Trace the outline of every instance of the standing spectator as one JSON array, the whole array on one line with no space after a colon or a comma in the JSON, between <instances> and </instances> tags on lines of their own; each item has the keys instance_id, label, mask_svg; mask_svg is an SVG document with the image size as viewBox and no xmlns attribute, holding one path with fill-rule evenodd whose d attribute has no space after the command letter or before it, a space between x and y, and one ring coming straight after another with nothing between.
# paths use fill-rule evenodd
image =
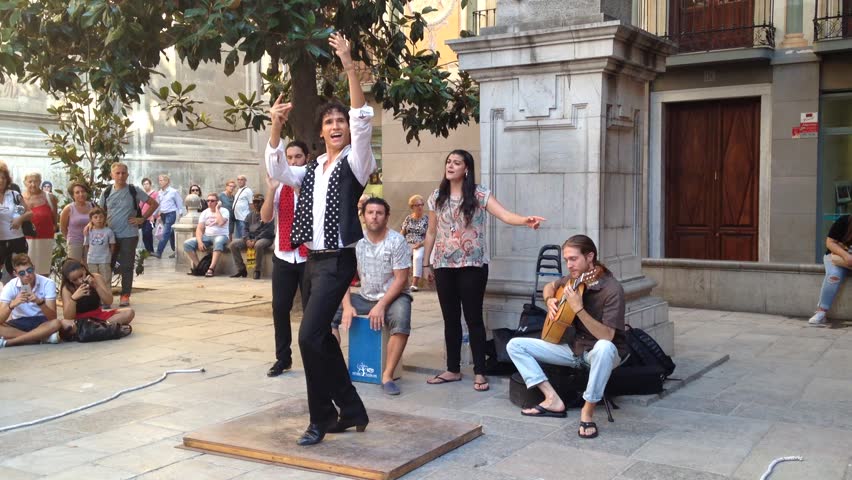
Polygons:
<instances>
[{"instance_id":1,"label":"standing spectator","mask_svg":"<svg viewBox=\"0 0 852 480\"><path fill-rule=\"evenodd\" d=\"M56 297L56 283L44 276L36 274L31 260L26 253L14 254L11 261L16 277L4 286L0 295L0 347L38 343L42 341L49 343L58 343L59 337L60 322L57 318Z\"/></svg>"},{"instance_id":2,"label":"standing spectator","mask_svg":"<svg viewBox=\"0 0 852 480\"><path fill-rule=\"evenodd\" d=\"M41 188L42 179L40 173L30 173L23 178L26 189L22 194L24 199L32 211L32 222L35 227L35 236L27 237L29 245L29 254L38 274L43 275L49 275L55 242L54 237L58 220L55 205L51 204L50 198Z\"/></svg>"},{"instance_id":3,"label":"standing spectator","mask_svg":"<svg viewBox=\"0 0 852 480\"><path fill-rule=\"evenodd\" d=\"M158 245L155 255L157 258L161 258L167 243L169 243L173 251L169 258L174 258L176 250L173 229L173 225L177 222L178 218L184 214L184 204L180 194L176 189L170 186L170 176L163 174L158 177L160 188L158 200L160 205L158 212L160 220L163 224L163 234ZM200 197L200 188L198 188L198 194Z\"/></svg>"},{"instance_id":4,"label":"standing spectator","mask_svg":"<svg viewBox=\"0 0 852 480\"><path fill-rule=\"evenodd\" d=\"M233 211L233 215L235 226L233 230L234 234L234 238L243 238L246 233L246 219L250 212L254 194L250 188L246 186L247 178L243 175L239 175L237 178L238 189L234 197Z\"/></svg>"},{"instance_id":5,"label":"standing spectator","mask_svg":"<svg viewBox=\"0 0 852 480\"><path fill-rule=\"evenodd\" d=\"M29 221L32 217L32 212L20 193L12 189L13 184L9 168L4 162L0 161L0 261L10 275L12 274L12 256L17 253L28 253L28 244L21 227L25 221Z\"/></svg>"},{"instance_id":6,"label":"standing spectator","mask_svg":"<svg viewBox=\"0 0 852 480\"><path fill-rule=\"evenodd\" d=\"M84 238L84 257L90 271L97 273L107 279L112 280L112 275L111 260L115 254L116 248L116 239L113 231L108 227L106 227L106 213L99 207L93 207L89 214L91 226Z\"/></svg>"},{"instance_id":7,"label":"standing spectator","mask_svg":"<svg viewBox=\"0 0 852 480\"><path fill-rule=\"evenodd\" d=\"M157 218L157 212L155 212L143 223L142 230L143 245L148 253L153 254L155 250L153 244L153 234L154 224ZM152 192L152 183L150 179L146 177L141 182L143 189L148 196L156 200L158 199L158 192ZM139 205L143 214L144 215L149 207L146 202L140 202Z\"/></svg>"},{"instance_id":8,"label":"standing spectator","mask_svg":"<svg viewBox=\"0 0 852 480\"><path fill-rule=\"evenodd\" d=\"M92 207L90 199L90 190L85 184L76 182L69 185L69 192L72 198L72 202L65 206L60 215L60 230L66 241L66 257L85 262L85 258L83 254L84 229L89 222L89 213Z\"/></svg>"},{"instance_id":9,"label":"standing spectator","mask_svg":"<svg viewBox=\"0 0 852 480\"><path fill-rule=\"evenodd\" d=\"M53 187L52 182L48 181L43 181L41 185L41 189L47 196L51 205L52 205L56 214L58 219L59 209L59 203L58 199L53 192Z\"/></svg>"},{"instance_id":10,"label":"standing spectator","mask_svg":"<svg viewBox=\"0 0 852 480\"><path fill-rule=\"evenodd\" d=\"M489 390L488 380L485 376L485 357L486 335L482 311L485 290L487 282L489 258L485 236L485 224L488 212L507 224L537 229L544 218L535 216L522 216L509 211L494 198L488 188L475 184L474 157L466 150L453 150L445 159L445 174L438 188L429 197L428 204L430 209L424 256L429 263L424 266L424 273L430 281L434 279L445 324L444 332L447 357L447 370L427 380L431 385L461 380L460 359L462 340L461 313L463 308L470 338L470 345L474 362L474 390L482 392Z\"/></svg>"},{"instance_id":11,"label":"standing spectator","mask_svg":"<svg viewBox=\"0 0 852 480\"><path fill-rule=\"evenodd\" d=\"M202 191L200 186L196 184L192 184L189 190L189 194L194 194L199 197L201 201L197 210L199 213L206 209L206 204L204 200L204 196L202 195Z\"/></svg>"},{"instance_id":12,"label":"standing spectator","mask_svg":"<svg viewBox=\"0 0 852 480\"><path fill-rule=\"evenodd\" d=\"M230 277L234 278L247 276L246 266L242 258L241 250L247 248L255 249L255 268L253 274L255 280L260 279L266 250L273 242L275 237L274 222L261 222L260 211L264 202L264 197L258 193L254 198L251 211L246 219L246 235L241 238L235 238L229 245L234 263L238 271Z\"/></svg>"},{"instance_id":13,"label":"standing spectator","mask_svg":"<svg viewBox=\"0 0 852 480\"><path fill-rule=\"evenodd\" d=\"M221 202L215 193L209 193L207 199L208 209L200 214L194 238L187 239L184 244L184 249L191 262L191 274L200 261L195 251L206 252L208 248L213 247L213 254L211 264L205 275L207 277L214 277L217 263L228 242L229 211L221 207Z\"/></svg>"},{"instance_id":14,"label":"standing spectator","mask_svg":"<svg viewBox=\"0 0 852 480\"><path fill-rule=\"evenodd\" d=\"M276 223L275 234L272 281L272 299L276 355L276 361L268 371L266 376L275 377L292 367L292 336L290 320L290 314L297 289L303 280L308 251L306 246L293 247L290 240L294 219L294 215L298 202L298 192L292 187L267 178L267 194L261 210L261 220ZM309 154L308 147L304 142L297 140L289 143L285 150L286 162L293 167L302 167L307 163Z\"/></svg>"},{"instance_id":15,"label":"standing spectator","mask_svg":"<svg viewBox=\"0 0 852 480\"><path fill-rule=\"evenodd\" d=\"M225 190L218 195L218 198L221 203L221 208L225 208L231 215L233 212L233 208L235 196L234 195L236 186L236 182L230 179L226 181ZM235 226L235 222L229 222L229 235L233 234ZM211 207L208 203L207 208Z\"/></svg>"},{"instance_id":16,"label":"standing spectator","mask_svg":"<svg viewBox=\"0 0 852 480\"><path fill-rule=\"evenodd\" d=\"M411 250L413 258L412 261L414 271L411 283L410 290L414 292L418 291L419 287L419 281L422 276L423 268L423 256L425 236L428 228L428 217L423 212L425 203L423 197L419 195L412 195L408 201L408 205L412 212L403 221L400 233L405 236L406 242Z\"/></svg>"},{"instance_id":17,"label":"standing spectator","mask_svg":"<svg viewBox=\"0 0 852 480\"><path fill-rule=\"evenodd\" d=\"M100 204L107 212L107 223L114 233L118 247L112 258L111 266L118 262L121 275L121 293L119 307L129 306L135 266L136 250L139 236L138 229L159 206L158 202L150 197L142 190L127 182L128 174L127 164L116 162L111 165L111 174L114 184L107 187L102 196ZM139 202L146 202L150 208L143 214L139 206Z\"/></svg>"}]
</instances>

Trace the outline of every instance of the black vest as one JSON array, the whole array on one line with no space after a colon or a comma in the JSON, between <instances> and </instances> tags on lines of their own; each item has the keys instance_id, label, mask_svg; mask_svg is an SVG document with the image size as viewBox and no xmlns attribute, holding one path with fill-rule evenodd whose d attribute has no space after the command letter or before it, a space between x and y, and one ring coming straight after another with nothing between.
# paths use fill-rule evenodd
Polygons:
<instances>
[{"instance_id":1,"label":"black vest","mask_svg":"<svg viewBox=\"0 0 852 480\"><path fill-rule=\"evenodd\" d=\"M339 159L340 167L340 221L338 227L339 234L344 246L350 245L363 238L363 232L357 212L357 203L365 188L355 176L349 164L348 155ZM305 214L302 207L309 205L313 208L313 187L316 181L311 181L309 185L303 182L299 195L299 200L295 214L296 217ZM310 239L305 234L300 238L294 228L291 233L291 245L295 248L305 242L313 240L313 231L309 232ZM319 163L315 159L307 167L306 175L313 175ZM330 235L336 240L337 232L323 232L326 237ZM314 245L315 250L322 250L324 245ZM327 197L326 202L327 207L331 203ZM311 198L310 203L304 200Z\"/></svg>"}]
</instances>

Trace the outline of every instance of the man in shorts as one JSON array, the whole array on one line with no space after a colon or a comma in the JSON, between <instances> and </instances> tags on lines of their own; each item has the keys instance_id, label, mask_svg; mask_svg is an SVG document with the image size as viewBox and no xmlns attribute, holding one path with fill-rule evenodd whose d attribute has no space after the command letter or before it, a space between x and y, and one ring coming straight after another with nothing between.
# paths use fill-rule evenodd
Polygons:
<instances>
[{"instance_id":1,"label":"man in shorts","mask_svg":"<svg viewBox=\"0 0 852 480\"><path fill-rule=\"evenodd\" d=\"M57 318L56 297L56 287L55 282L46 277L36 274L32 261L27 254L19 253L12 257L13 272L15 276L0 292L0 348L4 347L40 343L58 343L59 337L60 322Z\"/></svg>"}]
</instances>

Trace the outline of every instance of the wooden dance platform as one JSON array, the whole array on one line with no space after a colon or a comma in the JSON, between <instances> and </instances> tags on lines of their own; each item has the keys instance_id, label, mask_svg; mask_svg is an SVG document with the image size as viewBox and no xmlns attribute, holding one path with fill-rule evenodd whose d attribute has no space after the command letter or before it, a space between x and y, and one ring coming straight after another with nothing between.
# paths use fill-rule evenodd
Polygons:
<instances>
[{"instance_id":1,"label":"wooden dance platform","mask_svg":"<svg viewBox=\"0 0 852 480\"><path fill-rule=\"evenodd\" d=\"M360 478L381 480L397 478L482 435L481 425L369 409L370 422L365 432L357 433L352 429L340 434L328 434L320 444L308 447L299 447L295 443L308 425L308 408L305 399L289 399L257 412L187 434L184 438L183 447L206 453L221 454L245 459L276 463L288 466Z\"/></svg>"}]
</instances>

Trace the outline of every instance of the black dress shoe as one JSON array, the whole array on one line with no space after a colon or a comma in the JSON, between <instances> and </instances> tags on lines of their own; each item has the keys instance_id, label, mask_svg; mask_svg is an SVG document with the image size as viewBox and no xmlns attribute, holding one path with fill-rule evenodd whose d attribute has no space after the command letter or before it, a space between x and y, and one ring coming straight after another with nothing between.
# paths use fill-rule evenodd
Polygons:
<instances>
[{"instance_id":1,"label":"black dress shoe","mask_svg":"<svg viewBox=\"0 0 852 480\"><path fill-rule=\"evenodd\" d=\"M292 362L288 362L286 363L279 360L274 363L272 367L268 370L267 375L269 377L273 377L281 375L285 370L290 370L292 366Z\"/></svg>"},{"instance_id":2,"label":"black dress shoe","mask_svg":"<svg viewBox=\"0 0 852 480\"><path fill-rule=\"evenodd\" d=\"M254 280L259 280L261 277L261 272L259 271L254 271L254 272L253 276Z\"/></svg>"},{"instance_id":3,"label":"black dress shoe","mask_svg":"<svg viewBox=\"0 0 852 480\"><path fill-rule=\"evenodd\" d=\"M358 419L349 419L341 418L334 424L330 425L327 431L329 433L341 433L354 426L357 432L364 432L370 420L366 416Z\"/></svg>"},{"instance_id":4,"label":"black dress shoe","mask_svg":"<svg viewBox=\"0 0 852 480\"><path fill-rule=\"evenodd\" d=\"M306 430L302 436L297 440L297 444L301 446L307 446L316 444L322 441L326 433L325 429L319 425L311 423Z\"/></svg>"},{"instance_id":5,"label":"black dress shoe","mask_svg":"<svg viewBox=\"0 0 852 480\"><path fill-rule=\"evenodd\" d=\"M229 277L232 278L236 278L243 277L247 277L247 272L245 269L237 271L235 274L234 274Z\"/></svg>"}]
</instances>

